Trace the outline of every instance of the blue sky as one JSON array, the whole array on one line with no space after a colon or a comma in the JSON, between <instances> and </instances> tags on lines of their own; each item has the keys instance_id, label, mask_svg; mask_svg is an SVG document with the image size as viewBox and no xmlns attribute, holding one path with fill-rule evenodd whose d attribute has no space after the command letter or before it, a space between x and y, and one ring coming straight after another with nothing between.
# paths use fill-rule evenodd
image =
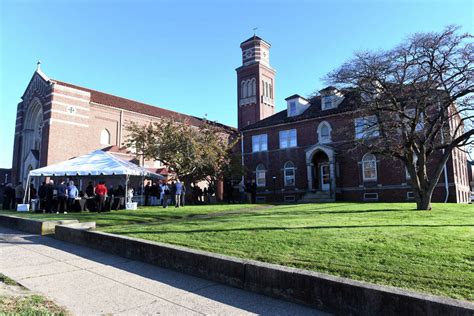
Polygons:
<instances>
[{"instance_id":1,"label":"blue sky","mask_svg":"<svg viewBox=\"0 0 474 316\"><path fill-rule=\"evenodd\" d=\"M239 43L253 35L252 28L258 27L257 34L272 44L271 64L277 70L276 87L277 111L285 107L284 98L295 93L307 95L324 87L323 76L344 62L356 51L391 48L414 32L437 31L450 24L460 25L467 32L473 32L474 2L469 0L433 1L249 1L100 1L0 0L0 167L11 167L16 107L35 69L37 59L42 60L42 69L49 77L170 109L201 117L207 114L208 118L233 126L237 126L236 85L235 70L241 63Z\"/></svg>"}]
</instances>

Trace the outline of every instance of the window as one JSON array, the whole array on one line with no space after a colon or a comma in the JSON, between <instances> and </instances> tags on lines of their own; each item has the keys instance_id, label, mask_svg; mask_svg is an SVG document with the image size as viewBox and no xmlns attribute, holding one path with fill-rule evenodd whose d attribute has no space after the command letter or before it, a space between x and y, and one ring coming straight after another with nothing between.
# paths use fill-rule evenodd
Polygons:
<instances>
[{"instance_id":1,"label":"window","mask_svg":"<svg viewBox=\"0 0 474 316\"><path fill-rule=\"evenodd\" d=\"M263 164L259 164L256 169L256 183L257 187L265 187L266 183L266 172L265 168Z\"/></svg>"},{"instance_id":2,"label":"window","mask_svg":"<svg viewBox=\"0 0 474 316\"><path fill-rule=\"evenodd\" d=\"M254 77L251 81L251 88L252 88L251 92L251 96L255 96L256 94L256 81Z\"/></svg>"},{"instance_id":3,"label":"window","mask_svg":"<svg viewBox=\"0 0 474 316\"><path fill-rule=\"evenodd\" d=\"M284 168L284 182L285 186L294 186L295 184L295 168L293 162L289 161L285 163Z\"/></svg>"},{"instance_id":4,"label":"window","mask_svg":"<svg viewBox=\"0 0 474 316\"><path fill-rule=\"evenodd\" d=\"M296 129L291 129L293 130L280 131L279 135L280 137L280 148L285 148L296 147L297 145L297 136Z\"/></svg>"},{"instance_id":5,"label":"window","mask_svg":"<svg viewBox=\"0 0 474 316\"><path fill-rule=\"evenodd\" d=\"M324 96L326 97L322 97L322 110L325 110L333 108L333 97L331 96Z\"/></svg>"},{"instance_id":6,"label":"window","mask_svg":"<svg viewBox=\"0 0 474 316\"><path fill-rule=\"evenodd\" d=\"M367 201L377 201L378 199L378 193L364 193L364 200Z\"/></svg>"},{"instance_id":7,"label":"window","mask_svg":"<svg viewBox=\"0 0 474 316\"><path fill-rule=\"evenodd\" d=\"M417 171L417 166L418 158L416 154L414 152L413 157L413 163L415 167L416 173ZM406 175L406 179L409 180L411 179L411 177L408 171L408 168L405 167Z\"/></svg>"},{"instance_id":8,"label":"window","mask_svg":"<svg viewBox=\"0 0 474 316\"><path fill-rule=\"evenodd\" d=\"M293 100L291 103L290 101L289 112L289 116L293 116L296 115L296 104Z\"/></svg>"},{"instance_id":9,"label":"window","mask_svg":"<svg viewBox=\"0 0 474 316\"><path fill-rule=\"evenodd\" d=\"M415 117L416 111L415 109L410 109L405 111L407 117L405 124L409 125L406 127L410 128L411 126L412 121ZM419 118L415 128L416 133L417 132L423 130L424 126L424 124L423 119L424 117L423 113L419 113Z\"/></svg>"},{"instance_id":10,"label":"window","mask_svg":"<svg viewBox=\"0 0 474 316\"><path fill-rule=\"evenodd\" d=\"M364 181L376 181L377 179L377 165L376 158L373 154L369 153L368 153L363 156L362 160L363 178Z\"/></svg>"},{"instance_id":11,"label":"window","mask_svg":"<svg viewBox=\"0 0 474 316\"><path fill-rule=\"evenodd\" d=\"M284 197L284 202L295 202L296 200L296 199L295 195L287 195L285 196Z\"/></svg>"},{"instance_id":12,"label":"window","mask_svg":"<svg viewBox=\"0 0 474 316\"><path fill-rule=\"evenodd\" d=\"M321 122L318 127L318 142L321 143L326 143L331 142L331 128L328 122Z\"/></svg>"},{"instance_id":13,"label":"window","mask_svg":"<svg viewBox=\"0 0 474 316\"><path fill-rule=\"evenodd\" d=\"M412 192L407 192L407 200L414 200L414 193Z\"/></svg>"},{"instance_id":14,"label":"window","mask_svg":"<svg viewBox=\"0 0 474 316\"><path fill-rule=\"evenodd\" d=\"M268 151L267 140L267 134L262 134L260 135L256 135L252 136L252 152Z\"/></svg>"},{"instance_id":15,"label":"window","mask_svg":"<svg viewBox=\"0 0 474 316\"><path fill-rule=\"evenodd\" d=\"M110 134L108 130L107 129L103 129L101 132L100 139L100 144L107 145L111 144L110 143Z\"/></svg>"},{"instance_id":16,"label":"window","mask_svg":"<svg viewBox=\"0 0 474 316\"><path fill-rule=\"evenodd\" d=\"M370 116L366 117L360 118L355 119L355 135L356 139L367 138L375 137L379 136L379 130L377 124L377 120L376 116Z\"/></svg>"}]
</instances>

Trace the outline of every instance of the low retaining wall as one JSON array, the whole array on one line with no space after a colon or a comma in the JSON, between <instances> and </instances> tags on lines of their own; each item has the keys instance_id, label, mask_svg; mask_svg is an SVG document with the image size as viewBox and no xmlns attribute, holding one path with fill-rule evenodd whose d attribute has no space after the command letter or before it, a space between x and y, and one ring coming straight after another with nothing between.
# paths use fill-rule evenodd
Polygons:
<instances>
[{"instance_id":1,"label":"low retaining wall","mask_svg":"<svg viewBox=\"0 0 474 316\"><path fill-rule=\"evenodd\" d=\"M69 224L78 223L78 220L62 220L46 221L36 220L14 216L6 215L0 215L0 225L23 231L39 235L46 235L55 234L55 225L62 225Z\"/></svg>"},{"instance_id":2,"label":"low retaining wall","mask_svg":"<svg viewBox=\"0 0 474 316\"><path fill-rule=\"evenodd\" d=\"M58 225L56 229L55 238L65 241L89 247L134 260L146 262L151 264L204 278L247 290L307 305L338 314L353 315L474 315L474 304L467 302L416 293L399 289L371 284L314 272L230 257L192 249L99 232Z\"/></svg>"}]
</instances>

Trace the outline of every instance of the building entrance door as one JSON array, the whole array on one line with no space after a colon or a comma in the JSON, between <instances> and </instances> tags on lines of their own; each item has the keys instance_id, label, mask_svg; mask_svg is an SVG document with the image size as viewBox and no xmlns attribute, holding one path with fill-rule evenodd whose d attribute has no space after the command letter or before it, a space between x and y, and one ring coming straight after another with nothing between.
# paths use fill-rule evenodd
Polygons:
<instances>
[{"instance_id":1,"label":"building entrance door","mask_svg":"<svg viewBox=\"0 0 474 316\"><path fill-rule=\"evenodd\" d=\"M321 164L320 167L320 176L321 190L324 191L329 191L330 189L330 173L329 164Z\"/></svg>"}]
</instances>

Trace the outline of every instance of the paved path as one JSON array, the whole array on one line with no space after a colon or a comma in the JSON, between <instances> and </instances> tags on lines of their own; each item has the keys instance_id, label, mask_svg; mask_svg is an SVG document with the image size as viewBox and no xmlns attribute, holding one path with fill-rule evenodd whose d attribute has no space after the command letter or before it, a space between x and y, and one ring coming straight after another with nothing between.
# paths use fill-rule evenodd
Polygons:
<instances>
[{"instance_id":1,"label":"paved path","mask_svg":"<svg viewBox=\"0 0 474 316\"><path fill-rule=\"evenodd\" d=\"M205 314L238 315L260 314L265 315L325 315L321 312L298 305L270 298L143 263L108 254L91 249L59 241L51 238L32 235L9 229L0 226L0 271L31 290L48 297L77 315L106 314L130 314L201 315Z\"/></svg>"}]
</instances>

